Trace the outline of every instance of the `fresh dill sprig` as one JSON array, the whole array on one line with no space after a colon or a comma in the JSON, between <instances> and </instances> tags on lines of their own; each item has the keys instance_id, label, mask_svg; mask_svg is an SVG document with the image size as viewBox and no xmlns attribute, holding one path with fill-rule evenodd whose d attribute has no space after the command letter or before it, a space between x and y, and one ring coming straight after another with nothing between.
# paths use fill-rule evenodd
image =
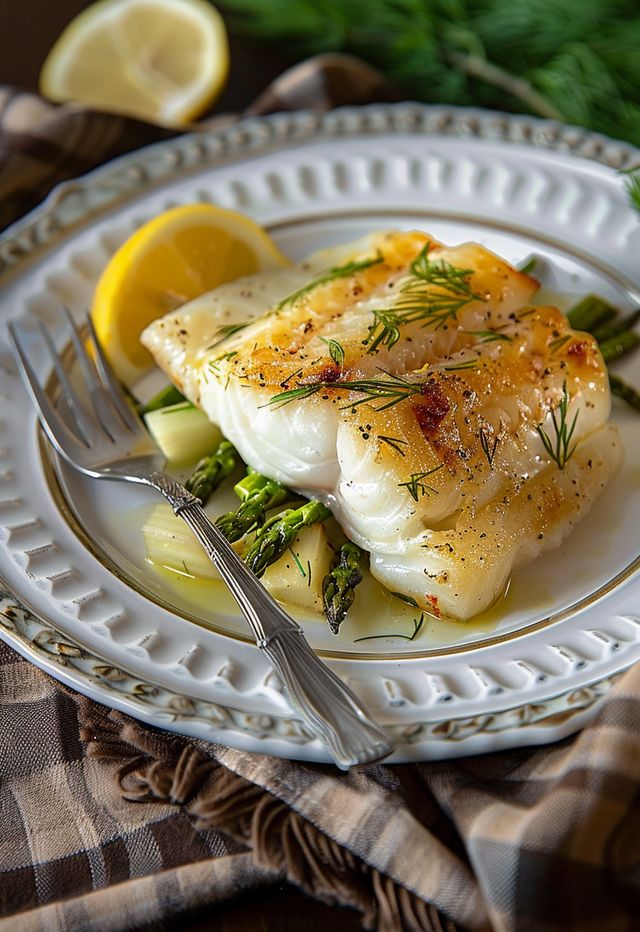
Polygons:
<instances>
[{"instance_id":1,"label":"fresh dill sprig","mask_svg":"<svg viewBox=\"0 0 640 932\"><path fill-rule=\"evenodd\" d=\"M626 188L630 203L636 210L640 211L640 165L635 165L630 168L624 170L620 173L627 175Z\"/></svg>"},{"instance_id":2,"label":"fresh dill sprig","mask_svg":"<svg viewBox=\"0 0 640 932\"><path fill-rule=\"evenodd\" d=\"M495 435L492 442L490 441L489 437L485 431L484 426L480 428L479 436L481 447L486 457L490 467L493 468L494 459L499 441L499 435Z\"/></svg>"},{"instance_id":3,"label":"fresh dill sprig","mask_svg":"<svg viewBox=\"0 0 640 932\"><path fill-rule=\"evenodd\" d=\"M424 480L444 467L444 462L437 466L429 470L412 474L409 480L405 482L399 483L397 487L406 488L413 499L417 502L422 495L429 494L438 494L438 490L426 484Z\"/></svg>"},{"instance_id":4,"label":"fresh dill sprig","mask_svg":"<svg viewBox=\"0 0 640 932\"><path fill-rule=\"evenodd\" d=\"M486 343L502 341L503 342L512 342L513 338L502 332L495 330L483 330L479 331L464 331L465 334L477 337L480 343Z\"/></svg>"},{"instance_id":5,"label":"fresh dill sprig","mask_svg":"<svg viewBox=\"0 0 640 932\"><path fill-rule=\"evenodd\" d=\"M287 548L297 568L300 575L304 578L306 578L307 574L300 560L298 555L294 552L290 545L288 548Z\"/></svg>"},{"instance_id":6,"label":"fresh dill sprig","mask_svg":"<svg viewBox=\"0 0 640 932\"><path fill-rule=\"evenodd\" d=\"M563 384L563 394L556 414L556 409L551 410L554 438L550 437L540 424L535 427L550 458L557 464L558 468L562 471L577 447L577 442L571 445L571 441L574 433L579 412L576 412L570 425L567 421L569 401L566 380Z\"/></svg>"},{"instance_id":7,"label":"fresh dill sprig","mask_svg":"<svg viewBox=\"0 0 640 932\"><path fill-rule=\"evenodd\" d=\"M345 351L340 342L332 338L319 337L328 347L330 356L332 360L340 369L344 368L345 358Z\"/></svg>"},{"instance_id":8,"label":"fresh dill sprig","mask_svg":"<svg viewBox=\"0 0 640 932\"><path fill-rule=\"evenodd\" d=\"M213 343L206 347L206 351L212 350L227 339L249 326L254 321L250 320L249 320L232 324L224 325L218 328L216 334L216 338Z\"/></svg>"},{"instance_id":9,"label":"fresh dill sprig","mask_svg":"<svg viewBox=\"0 0 640 932\"><path fill-rule=\"evenodd\" d=\"M333 390L361 393L363 397L355 401L350 401L345 407L354 408L365 403L379 399L386 402L375 409L379 411L386 410L406 398L422 394L424 387L424 381L413 382L385 372L387 379L375 378L359 380L335 381L331 382L323 381L301 386L287 391L278 393L269 400L268 405L278 407L307 398L324 391Z\"/></svg>"},{"instance_id":10,"label":"fresh dill sprig","mask_svg":"<svg viewBox=\"0 0 640 932\"><path fill-rule=\"evenodd\" d=\"M230 360L239 354L237 351L231 351L220 355L209 361L208 366L211 371L215 372L219 372L219 364L224 361Z\"/></svg>"},{"instance_id":11,"label":"fresh dill sprig","mask_svg":"<svg viewBox=\"0 0 640 932\"><path fill-rule=\"evenodd\" d=\"M640 57L637 52L640 26L640 10L634 0L498 0L459 4L438 0L306 0L221 0L232 31L247 34L286 50L293 60L325 52L342 52L360 56L383 73L403 98L447 105L463 105L532 113L586 127L640 145Z\"/></svg>"},{"instance_id":12,"label":"fresh dill sprig","mask_svg":"<svg viewBox=\"0 0 640 932\"><path fill-rule=\"evenodd\" d=\"M390 637L403 639L409 641L413 641L421 630L424 624L425 616L424 612L421 612L420 617L413 619L414 630L410 635L391 633L367 636L354 639L354 643L374 639L388 638Z\"/></svg>"},{"instance_id":13,"label":"fresh dill sprig","mask_svg":"<svg viewBox=\"0 0 640 932\"><path fill-rule=\"evenodd\" d=\"M390 594L394 597L400 600L413 607L418 608L419 606L416 600L412 597L399 592L391 592Z\"/></svg>"},{"instance_id":14,"label":"fresh dill sprig","mask_svg":"<svg viewBox=\"0 0 640 932\"><path fill-rule=\"evenodd\" d=\"M455 318L459 310L474 300L485 301L484 297L472 291L469 280L473 270L455 266L443 259L431 260L428 254L434 244L427 242L410 265L410 276L401 287L399 296L392 306L373 310L373 319L365 341L369 353L377 352L380 346L390 349L400 340L402 326L421 321L423 327L431 326L436 330L444 326L447 321Z\"/></svg>"},{"instance_id":15,"label":"fresh dill sprig","mask_svg":"<svg viewBox=\"0 0 640 932\"><path fill-rule=\"evenodd\" d=\"M388 445L403 457L405 457L405 451L401 450L401 445L407 445L408 441L403 439L391 437L383 435L378 435L378 439L382 442Z\"/></svg>"},{"instance_id":16,"label":"fresh dill sprig","mask_svg":"<svg viewBox=\"0 0 640 932\"><path fill-rule=\"evenodd\" d=\"M275 306L275 310L279 310L298 301L302 297L322 285L337 279L351 276L383 261L383 255L379 255L362 260L350 261L341 266L333 267L319 274L297 290L285 297Z\"/></svg>"},{"instance_id":17,"label":"fresh dill sprig","mask_svg":"<svg viewBox=\"0 0 640 932\"><path fill-rule=\"evenodd\" d=\"M437 368L447 372L453 372L473 370L478 366L478 357L470 357L472 358L455 363L438 365L438 366L432 368Z\"/></svg>"},{"instance_id":18,"label":"fresh dill sprig","mask_svg":"<svg viewBox=\"0 0 640 932\"><path fill-rule=\"evenodd\" d=\"M563 346L572 339L572 334L565 334L550 341L548 345L549 350L552 354L558 351Z\"/></svg>"}]
</instances>

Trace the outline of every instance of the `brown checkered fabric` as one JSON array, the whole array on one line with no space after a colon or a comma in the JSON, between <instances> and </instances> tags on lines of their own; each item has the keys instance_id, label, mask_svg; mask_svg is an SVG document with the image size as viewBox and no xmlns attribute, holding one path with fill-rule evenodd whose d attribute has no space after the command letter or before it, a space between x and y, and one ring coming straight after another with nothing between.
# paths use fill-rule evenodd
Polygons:
<instances>
[{"instance_id":1,"label":"brown checkered fabric","mask_svg":"<svg viewBox=\"0 0 640 932\"><path fill-rule=\"evenodd\" d=\"M0 86L0 231L40 202L56 183L81 175L110 159L146 144L173 136L174 132L130 118L90 110L73 104L56 106L31 93ZM394 99L394 94L380 73L363 62L348 55L326 54L295 66L271 84L246 112L253 115L288 110L303 109L326 110L342 104L354 104ZM230 121L230 116L215 116L188 128L194 131L210 129Z\"/></svg>"},{"instance_id":2,"label":"brown checkered fabric","mask_svg":"<svg viewBox=\"0 0 640 932\"><path fill-rule=\"evenodd\" d=\"M360 768L345 775L330 767L290 762L180 738L145 726L66 690L0 643L0 815L0 912L9 916L0 930L112 930L144 928L151 922L165 923L190 911L286 878L317 898L358 908L366 927L388 932L399 930L537 932L632 932L640 915L640 666L622 677L595 722L578 736L544 749L513 751L453 762Z\"/></svg>"},{"instance_id":3,"label":"brown checkered fabric","mask_svg":"<svg viewBox=\"0 0 640 932\"><path fill-rule=\"evenodd\" d=\"M513 751L453 762L361 768L344 775L329 767L284 761L184 739L147 727L64 689L0 642L0 916L0 930L96 930L178 928L189 912L286 879L320 900L356 907L366 927L388 932L397 930L531 932L625 932L640 928L640 667L621 678L596 720L578 736L544 749ZM43 196L55 181L78 174L115 154L166 134L145 124L68 107L54 108L30 95L0 91L0 223L8 223ZM330 56L299 66L266 92L252 112L315 105L361 101L388 96L379 75L350 58Z\"/></svg>"}]
</instances>

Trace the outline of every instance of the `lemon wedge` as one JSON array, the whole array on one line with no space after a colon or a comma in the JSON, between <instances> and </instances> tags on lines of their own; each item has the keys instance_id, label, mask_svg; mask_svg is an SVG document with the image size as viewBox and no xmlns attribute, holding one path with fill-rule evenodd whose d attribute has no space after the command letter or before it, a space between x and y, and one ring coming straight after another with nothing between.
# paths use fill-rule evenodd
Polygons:
<instances>
[{"instance_id":1,"label":"lemon wedge","mask_svg":"<svg viewBox=\"0 0 640 932\"><path fill-rule=\"evenodd\" d=\"M204 0L101 0L83 11L64 30L47 56L40 75L40 89L44 96L59 102L76 101L98 109L122 113L171 126L178 126L194 118L210 106L219 94L226 80L229 66L228 42L224 22L215 8Z\"/></svg>"},{"instance_id":2,"label":"lemon wedge","mask_svg":"<svg viewBox=\"0 0 640 932\"><path fill-rule=\"evenodd\" d=\"M152 364L152 357L139 341L140 332L152 321L196 297L226 282L261 271L269 271L290 264L264 229L243 214L208 204L190 204L168 210L140 227L115 253L104 270L96 287L91 312L97 335L116 374L126 385L133 386Z\"/></svg>"}]
</instances>

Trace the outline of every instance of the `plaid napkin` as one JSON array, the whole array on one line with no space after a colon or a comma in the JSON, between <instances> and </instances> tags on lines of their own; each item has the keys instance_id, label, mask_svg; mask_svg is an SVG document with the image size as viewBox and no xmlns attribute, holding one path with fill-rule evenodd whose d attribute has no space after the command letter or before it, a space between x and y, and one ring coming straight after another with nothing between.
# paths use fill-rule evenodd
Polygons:
<instances>
[{"instance_id":1,"label":"plaid napkin","mask_svg":"<svg viewBox=\"0 0 640 932\"><path fill-rule=\"evenodd\" d=\"M0 85L0 231L40 202L55 184L82 174L117 156L146 144L175 136L175 132L134 119L90 110L73 104L56 106L33 94ZM397 96L380 73L362 61L347 55L325 54L297 65L278 78L246 111L247 116L301 109L325 110L341 105L395 100ZM190 126L190 130L207 130L226 124L235 117L220 115Z\"/></svg>"},{"instance_id":2,"label":"plaid napkin","mask_svg":"<svg viewBox=\"0 0 640 932\"><path fill-rule=\"evenodd\" d=\"M0 916L0 930L106 930L183 928L189 914L245 893L289 881L320 901L356 908L365 927L387 932L399 930L537 932L624 932L640 927L640 666L622 676L595 720L582 734L544 749L524 749L445 763L370 766L342 774L331 767L284 761L185 739L152 729L78 695L55 682L0 642ZM69 107L54 108L30 95L0 90L1 221L6 224L43 196L53 183L134 146L167 135L165 131L134 121ZM251 112L334 104L338 88L341 104L389 97L380 75L353 59L325 55L288 72L258 100Z\"/></svg>"}]
</instances>

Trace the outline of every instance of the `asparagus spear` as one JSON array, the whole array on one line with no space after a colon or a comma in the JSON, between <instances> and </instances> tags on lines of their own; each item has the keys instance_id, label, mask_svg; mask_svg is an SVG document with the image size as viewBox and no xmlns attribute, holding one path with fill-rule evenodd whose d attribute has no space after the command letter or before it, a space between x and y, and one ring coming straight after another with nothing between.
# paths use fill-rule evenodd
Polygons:
<instances>
[{"instance_id":1,"label":"asparagus spear","mask_svg":"<svg viewBox=\"0 0 640 932\"><path fill-rule=\"evenodd\" d=\"M254 573L259 577L263 574L267 567L279 558L302 528L325 520L331 516L330 510L317 500L312 500L295 509L288 509L278 514L264 524L259 531L255 541L249 548L244 557L245 562Z\"/></svg>"},{"instance_id":2,"label":"asparagus spear","mask_svg":"<svg viewBox=\"0 0 640 932\"><path fill-rule=\"evenodd\" d=\"M640 318L640 308L627 317L621 317L617 311L595 296L589 295L568 311L567 316L573 328L593 333L597 340L605 362L609 363L625 353L637 347L640 342L638 334L632 329ZM609 379L611 392L625 401L636 410L640 411L640 393L617 376L609 373Z\"/></svg>"},{"instance_id":3,"label":"asparagus spear","mask_svg":"<svg viewBox=\"0 0 640 932\"><path fill-rule=\"evenodd\" d=\"M324 611L332 634L337 634L344 619L355 598L355 588L362 580L361 564L363 553L359 547L351 541L347 541L338 551L333 561L331 570L322 581Z\"/></svg>"},{"instance_id":4,"label":"asparagus spear","mask_svg":"<svg viewBox=\"0 0 640 932\"><path fill-rule=\"evenodd\" d=\"M249 468L247 475L234 486L234 490L241 500L241 504L236 511L229 512L219 517L216 521L217 526L230 542L236 541L249 531L264 524L267 510L276 506L283 504L292 498L292 493L281 484Z\"/></svg>"},{"instance_id":5,"label":"asparagus spear","mask_svg":"<svg viewBox=\"0 0 640 932\"><path fill-rule=\"evenodd\" d=\"M141 416L155 410L174 405L186 400L183 394L173 385L169 384L158 393L146 404L139 407L139 413Z\"/></svg>"},{"instance_id":6,"label":"asparagus spear","mask_svg":"<svg viewBox=\"0 0 640 932\"><path fill-rule=\"evenodd\" d=\"M625 317L620 317L611 321L611 322L598 327L593 331L593 335L599 343L621 334L625 331L632 330L640 319L640 309L638 309L631 314Z\"/></svg>"},{"instance_id":7,"label":"asparagus spear","mask_svg":"<svg viewBox=\"0 0 640 932\"><path fill-rule=\"evenodd\" d=\"M625 330L620 333L605 340L599 341L599 345L603 358L607 364L620 357L635 348L640 344L640 336L634 330Z\"/></svg>"},{"instance_id":8,"label":"asparagus spear","mask_svg":"<svg viewBox=\"0 0 640 932\"><path fill-rule=\"evenodd\" d=\"M625 401L635 409L640 412L640 393L634 388L617 376L610 373L609 380L612 394L616 395Z\"/></svg>"},{"instance_id":9,"label":"asparagus spear","mask_svg":"<svg viewBox=\"0 0 640 932\"><path fill-rule=\"evenodd\" d=\"M617 316L617 311L601 299L594 295L588 295L567 311L566 315L573 329L591 332L607 323Z\"/></svg>"},{"instance_id":10,"label":"asparagus spear","mask_svg":"<svg viewBox=\"0 0 640 932\"><path fill-rule=\"evenodd\" d=\"M236 450L228 440L222 440L215 452L211 455L205 457L199 461L191 477L186 481L185 485L188 490L205 504L224 479L230 475L236 464Z\"/></svg>"}]
</instances>

